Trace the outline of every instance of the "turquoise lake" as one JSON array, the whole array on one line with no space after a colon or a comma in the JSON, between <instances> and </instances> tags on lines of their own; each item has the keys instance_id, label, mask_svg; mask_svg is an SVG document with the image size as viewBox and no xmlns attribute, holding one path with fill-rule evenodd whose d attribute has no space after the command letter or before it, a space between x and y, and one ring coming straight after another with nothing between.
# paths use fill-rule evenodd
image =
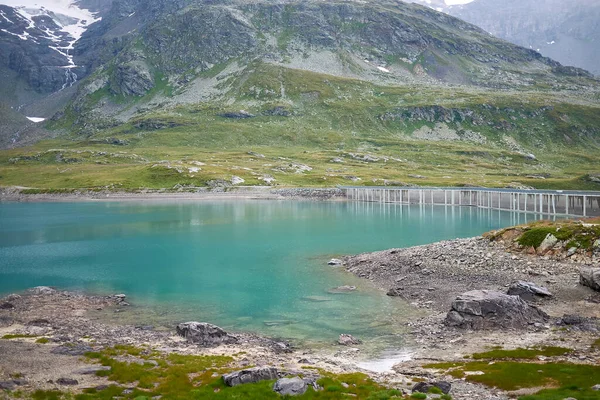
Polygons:
<instances>
[{"instance_id":1,"label":"turquoise lake","mask_svg":"<svg viewBox=\"0 0 600 400\"><path fill-rule=\"evenodd\" d=\"M369 283L343 271L326 265L330 258L349 254L430 243L446 239L475 236L490 230L532 220L536 216L471 208L340 202L237 201L30 203L0 203L0 295L42 285L101 294L126 293L140 321L134 322L170 326L177 322L192 320L211 322L228 329L306 341L331 342L342 332L364 337L401 336L400 324L412 316L403 300L388 297ZM327 290L341 285L356 285L359 291L349 294L329 294Z\"/></svg>"}]
</instances>

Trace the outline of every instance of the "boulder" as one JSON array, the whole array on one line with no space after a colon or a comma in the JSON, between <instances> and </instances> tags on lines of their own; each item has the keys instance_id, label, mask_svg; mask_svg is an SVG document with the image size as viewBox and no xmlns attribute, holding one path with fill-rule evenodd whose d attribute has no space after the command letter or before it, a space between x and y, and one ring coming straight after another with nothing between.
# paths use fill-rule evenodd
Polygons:
<instances>
[{"instance_id":1,"label":"boulder","mask_svg":"<svg viewBox=\"0 0 600 400\"><path fill-rule=\"evenodd\" d=\"M338 344L341 345L348 346L353 345L357 345L362 343L362 341L356 338L349 334L340 334L338 341Z\"/></svg>"},{"instance_id":2,"label":"boulder","mask_svg":"<svg viewBox=\"0 0 600 400\"><path fill-rule=\"evenodd\" d=\"M430 389L436 387L442 391L442 393L447 394L451 391L451 383L444 381L440 381L438 382L419 382L412 388L412 392L429 393Z\"/></svg>"},{"instance_id":3,"label":"boulder","mask_svg":"<svg viewBox=\"0 0 600 400\"><path fill-rule=\"evenodd\" d=\"M290 395L292 396L297 395L301 395L305 393L307 389L307 383L302 379L298 377L294 377L292 378L283 378L276 381L273 387L273 390L281 395Z\"/></svg>"},{"instance_id":4,"label":"boulder","mask_svg":"<svg viewBox=\"0 0 600 400\"><path fill-rule=\"evenodd\" d=\"M498 292L486 290L474 290L460 295L453 301L451 310L447 315L445 322L447 326L453 326L461 328L478 329L509 328L523 329L530 324L544 323L549 319L548 315L534 306L530 305L518 296L512 296Z\"/></svg>"},{"instance_id":5,"label":"boulder","mask_svg":"<svg viewBox=\"0 0 600 400\"><path fill-rule=\"evenodd\" d=\"M214 346L222 344L231 344L237 342L237 338L230 335L220 327L208 323L198 322L187 322L178 324L176 328L177 334L185 338L190 342L198 344L202 346Z\"/></svg>"},{"instance_id":6,"label":"boulder","mask_svg":"<svg viewBox=\"0 0 600 400\"><path fill-rule=\"evenodd\" d=\"M552 297L552 295L547 288L539 286L532 282L520 281L516 281L511 284L508 290L507 295L518 296L527 301L534 301L539 298Z\"/></svg>"},{"instance_id":7,"label":"boulder","mask_svg":"<svg viewBox=\"0 0 600 400\"><path fill-rule=\"evenodd\" d=\"M600 268L582 268L580 271L580 284L592 288L593 290L600 291Z\"/></svg>"},{"instance_id":8,"label":"boulder","mask_svg":"<svg viewBox=\"0 0 600 400\"><path fill-rule=\"evenodd\" d=\"M343 264L343 261L339 259L333 258L328 263L328 265L333 266L338 266Z\"/></svg>"},{"instance_id":9,"label":"boulder","mask_svg":"<svg viewBox=\"0 0 600 400\"><path fill-rule=\"evenodd\" d=\"M108 366L104 366L99 365L95 366L85 367L75 371L74 373L76 374L83 375L96 375L97 372L104 371L110 371L112 367Z\"/></svg>"},{"instance_id":10,"label":"boulder","mask_svg":"<svg viewBox=\"0 0 600 400\"><path fill-rule=\"evenodd\" d=\"M14 304L13 304L9 302L2 302L4 303L0 303L0 309L3 310L9 310L15 308Z\"/></svg>"},{"instance_id":11,"label":"boulder","mask_svg":"<svg viewBox=\"0 0 600 400\"><path fill-rule=\"evenodd\" d=\"M226 374L222 376L224 383L228 386L236 386L241 384L254 383L259 382L265 380L272 380L278 378L278 370L274 367L253 367L255 368L246 369Z\"/></svg>"},{"instance_id":12,"label":"boulder","mask_svg":"<svg viewBox=\"0 0 600 400\"><path fill-rule=\"evenodd\" d=\"M549 233L537 249L538 254L542 255L546 253L547 251L551 249L558 243L558 239L553 235Z\"/></svg>"}]
</instances>

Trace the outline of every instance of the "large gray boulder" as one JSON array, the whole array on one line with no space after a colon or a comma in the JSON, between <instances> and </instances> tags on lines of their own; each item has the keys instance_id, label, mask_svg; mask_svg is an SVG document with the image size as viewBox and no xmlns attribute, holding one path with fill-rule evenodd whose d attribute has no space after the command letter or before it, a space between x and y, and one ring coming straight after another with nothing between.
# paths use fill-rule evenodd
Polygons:
<instances>
[{"instance_id":1,"label":"large gray boulder","mask_svg":"<svg viewBox=\"0 0 600 400\"><path fill-rule=\"evenodd\" d=\"M582 268L580 271L580 284L587 286L597 291L600 291L600 268Z\"/></svg>"},{"instance_id":2,"label":"large gray boulder","mask_svg":"<svg viewBox=\"0 0 600 400\"><path fill-rule=\"evenodd\" d=\"M265 380L272 380L278 378L278 370L274 367L255 367L226 374L222 376L224 383L228 386L236 386L241 384L254 383Z\"/></svg>"},{"instance_id":3,"label":"large gray boulder","mask_svg":"<svg viewBox=\"0 0 600 400\"><path fill-rule=\"evenodd\" d=\"M513 296L518 296L527 301L534 301L540 298L552 297L552 294L547 288L539 286L532 282L520 281L516 281L511 284L508 290L507 294Z\"/></svg>"},{"instance_id":4,"label":"large gray boulder","mask_svg":"<svg viewBox=\"0 0 600 400\"><path fill-rule=\"evenodd\" d=\"M282 378L277 381L273 386L273 390L281 395L301 395L305 393L307 389L307 383L302 379L298 377L291 378Z\"/></svg>"},{"instance_id":5,"label":"large gray boulder","mask_svg":"<svg viewBox=\"0 0 600 400\"><path fill-rule=\"evenodd\" d=\"M485 290L474 290L458 296L452 304L452 309L447 315L445 322L447 326L453 326L462 328L475 329L512 328L521 329L531 324L546 322L549 318L547 314L535 307L530 305L518 296L511 296L500 292Z\"/></svg>"},{"instance_id":6,"label":"large gray boulder","mask_svg":"<svg viewBox=\"0 0 600 400\"><path fill-rule=\"evenodd\" d=\"M198 344L202 346L216 346L222 344L231 344L237 342L237 338L228 334L228 333L218 326L207 323L199 322L187 322L178 324L176 328L177 334L185 338L190 342Z\"/></svg>"}]
</instances>

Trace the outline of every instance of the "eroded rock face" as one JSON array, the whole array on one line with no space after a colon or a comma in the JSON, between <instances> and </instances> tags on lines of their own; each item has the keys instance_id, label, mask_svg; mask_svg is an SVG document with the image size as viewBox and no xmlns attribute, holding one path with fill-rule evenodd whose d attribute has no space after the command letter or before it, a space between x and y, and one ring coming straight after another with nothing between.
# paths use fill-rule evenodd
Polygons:
<instances>
[{"instance_id":1,"label":"eroded rock face","mask_svg":"<svg viewBox=\"0 0 600 400\"><path fill-rule=\"evenodd\" d=\"M307 383L302 379L298 377L291 378L283 378L278 380L273 386L273 390L281 395L301 395L305 393L307 389Z\"/></svg>"},{"instance_id":2,"label":"eroded rock face","mask_svg":"<svg viewBox=\"0 0 600 400\"><path fill-rule=\"evenodd\" d=\"M257 367L238 371L223 375L223 379L224 383L228 386L236 386L241 384L254 383L266 380L278 379L278 370L274 367Z\"/></svg>"},{"instance_id":3,"label":"eroded rock face","mask_svg":"<svg viewBox=\"0 0 600 400\"><path fill-rule=\"evenodd\" d=\"M228 334L228 333L218 326L207 323L199 322L187 322L178 324L176 328L177 334L187 339L189 342L196 343L202 346L216 346L222 344L229 344L237 342L237 338Z\"/></svg>"},{"instance_id":4,"label":"eroded rock face","mask_svg":"<svg viewBox=\"0 0 600 400\"><path fill-rule=\"evenodd\" d=\"M522 329L531 324L546 322L549 318L547 314L535 307L530 305L518 296L512 296L498 292L486 290L475 290L460 295L453 301L451 310L448 314L445 321L446 325L463 328L478 329L511 328Z\"/></svg>"},{"instance_id":5,"label":"eroded rock face","mask_svg":"<svg viewBox=\"0 0 600 400\"><path fill-rule=\"evenodd\" d=\"M592 288L593 290L600 291L600 268L582 268L580 271L580 284Z\"/></svg>"}]
</instances>

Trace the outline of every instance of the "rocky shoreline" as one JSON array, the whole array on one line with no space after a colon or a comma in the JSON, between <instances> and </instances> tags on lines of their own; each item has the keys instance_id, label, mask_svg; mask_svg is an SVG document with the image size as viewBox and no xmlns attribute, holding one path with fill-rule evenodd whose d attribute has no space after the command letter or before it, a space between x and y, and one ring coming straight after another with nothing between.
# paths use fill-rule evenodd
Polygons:
<instances>
[{"instance_id":1,"label":"rocky shoreline","mask_svg":"<svg viewBox=\"0 0 600 400\"><path fill-rule=\"evenodd\" d=\"M167 190L161 189L155 190L147 189L136 191L113 191L109 190L97 191L80 190L56 191L33 190L13 187L0 188L0 202L68 202L91 201L185 201L192 200L203 201L235 199L240 200L299 200L328 201L345 199L342 190L335 188L276 188L269 186L255 186L251 187L209 188L199 188L175 190Z\"/></svg>"},{"instance_id":2,"label":"rocky shoreline","mask_svg":"<svg viewBox=\"0 0 600 400\"><path fill-rule=\"evenodd\" d=\"M356 356L361 350L360 342L341 337L348 345L327 350L292 347L289 343L246 333L227 333L214 326L181 324L168 330L142 325L114 325L101 316L136 308L128 304L126 295L96 296L41 287L0 298L0 387L8 399L14 391L27 394L35 390L57 390L79 393L90 388L104 388L113 383L101 374L105 367L91 363L83 355L121 346L150 348L163 355L230 356L233 360L230 366L233 371L257 367L271 379L275 376L268 368L277 367L277 377L300 376L318 390L317 379L324 373L339 374L359 372L366 373L377 383L407 394L420 382L445 382L451 385L451 395L456 399L507 399L523 393L490 388L460 378L448 376L445 371L422 367L433 362L460 362L471 354L488 350L494 346L503 348L561 346L570 349L569 353L550 357L550 361L574 363L580 365L599 365L600 349L589 346L600 336L600 292L580 284L580 268L599 267L595 258L566 259L514 251L509 244L480 237L448 241L404 249L394 249L342 258L340 267L370 281L390 295L423 311L423 317L407 322L410 359L399 362L388 372L374 372L361 368ZM446 319L458 296L475 289L506 293L514 281L525 281L547 289L552 296L534 298L529 304L548 316L519 328L477 330L448 325ZM119 360L134 364L147 362L136 356L122 355ZM304 384L295 380L283 382L293 388ZM212 332L208 342L204 339L205 331Z\"/></svg>"}]
</instances>

